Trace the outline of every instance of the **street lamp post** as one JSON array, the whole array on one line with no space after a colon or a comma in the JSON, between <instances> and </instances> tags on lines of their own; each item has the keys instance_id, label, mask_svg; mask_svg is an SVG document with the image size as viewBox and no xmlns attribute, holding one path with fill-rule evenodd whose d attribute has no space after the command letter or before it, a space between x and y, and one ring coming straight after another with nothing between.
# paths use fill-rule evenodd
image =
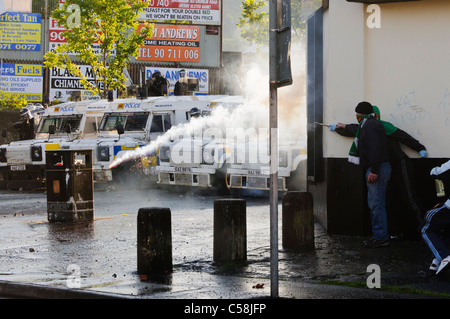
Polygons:
<instances>
[{"instance_id":1,"label":"street lamp post","mask_svg":"<svg viewBox=\"0 0 450 319\"><path fill-rule=\"evenodd\" d=\"M270 136L270 242L270 259L271 257L270 270L271 297L276 299L279 295L278 274L278 165L279 161L278 146L278 107L277 103L278 95L277 88L292 84L292 79L290 61L291 19L290 14L290 0L270 0L269 7L269 48L270 58L269 65L270 77L269 81L270 93L270 109L269 114Z\"/></svg>"}]
</instances>

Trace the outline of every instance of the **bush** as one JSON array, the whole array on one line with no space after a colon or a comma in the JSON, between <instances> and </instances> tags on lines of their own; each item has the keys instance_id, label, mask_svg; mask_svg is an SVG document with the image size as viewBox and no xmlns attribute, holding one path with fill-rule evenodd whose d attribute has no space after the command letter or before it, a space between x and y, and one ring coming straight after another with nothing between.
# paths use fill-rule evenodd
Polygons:
<instances>
[{"instance_id":1,"label":"bush","mask_svg":"<svg viewBox=\"0 0 450 319\"><path fill-rule=\"evenodd\" d=\"M0 101L0 110L19 110L24 107L28 104L26 100L13 95L7 96L3 95L1 100Z\"/></svg>"}]
</instances>

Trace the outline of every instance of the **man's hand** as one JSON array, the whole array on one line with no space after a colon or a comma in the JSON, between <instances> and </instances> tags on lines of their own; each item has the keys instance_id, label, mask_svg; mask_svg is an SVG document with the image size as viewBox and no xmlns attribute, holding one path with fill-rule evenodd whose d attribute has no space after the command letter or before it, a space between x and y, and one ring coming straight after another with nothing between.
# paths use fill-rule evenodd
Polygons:
<instances>
[{"instance_id":1,"label":"man's hand","mask_svg":"<svg viewBox=\"0 0 450 319\"><path fill-rule=\"evenodd\" d=\"M376 182L377 180L377 174L371 173L370 172L367 178L367 182L370 184L372 184Z\"/></svg>"},{"instance_id":2,"label":"man's hand","mask_svg":"<svg viewBox=\"0 0 450 319\"><path fill-rule=\"evenodd\" d=\"M426 158L427 156L427 151L425 150L421 150L419 153L419 158Z\"/></svg>"},{"instance_id":3,"label":"man's hand","mask_svg":"<svg viewBox=\"0 0 450 319\"><path fill-rule=\"evenodd\" d=\"M330 124L329 126L329 130L331 131L335 131L337 129L345 129L345 124L341 123L336 123L338 124Z\"/></svg>"}]
</instances>

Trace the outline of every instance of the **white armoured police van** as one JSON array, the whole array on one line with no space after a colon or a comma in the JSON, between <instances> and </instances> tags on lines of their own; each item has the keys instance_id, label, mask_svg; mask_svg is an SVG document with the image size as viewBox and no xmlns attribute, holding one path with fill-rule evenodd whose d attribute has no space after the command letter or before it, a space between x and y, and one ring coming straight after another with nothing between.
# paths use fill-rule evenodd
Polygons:
<instances>
[{"instance_id":1,"label":"white armoured police van","mask_svg":"<svg viewBox=\"0 0 450 319\"><path fill-rule=\"evenodd\" d=\"M230 160L226 172L226 181L228 189L245 189L266 190L270 190L270 163L268 150L269 145L262 149L261 147L262 143L255 143L235 144L233 152L234 160ZM295 190L304 190L303 186L306 182L305 176L306 172L306 142L304 138L296 135L282 135L279 139L279 160L277 173L278 175L278 188L280 191ZM238 156L238 154L248 154L248 156ZM256 154L260 156L253 156Z\"/></svg>"},{"instance_id":2,"label":"white armoured police van","mask_svg":"<svg viewBox=\"0 0 450 319\"><path fill-rule=\"evenodd\" d=\"M158 183L168 185L177 185L201 187L215 187L219 190L227 189L243 189L266 190L270 189L270 163L268 138L268 130L265 131L267 134L252 136L228 136L228 129L222 127L222 132L218 132L206 124L214 124L215 120L207 121L201 132L165 143L160 148L160 164L157 168L158 178ZM297 190L303 188L298 184L304 183L303 173L306 156L306 143L305 139L294 134L285 134L280 138L279 147L278 185L280 190ZM230 96L213 101L212 105L220 105L230 108L234 108L246 102L242 98ZM258 128L254 128L255 133Z\"/></svg>"},{"instance_id":3,"label":"white armoured police van","mask_svg":"<svg viewBox=\"0 0 450 319\"><path fill-rule=\"evenodd\" d=\"M0 189L31 189L45 187L45 164L46 162L45 151L60 149L63 143L85 138L92 137L97 135L97 128L104 112L108 109L109 105L106 101L90 101L70 102L48 107L40 116L40 120L36 130L35 138L27 140L17 141L0 146Z\"/></svg>"},{"instance_id":4,"label":"white armoured police van","mask_svg":"<svg viewBox=\"0 0 450 319\"><path fill-rule=\"evenodd\" d=\"M169 141L161 145L160 150L160 164L157 168L158 184L189 186L206 187L217 186L222 189L225 185L226 163L227 152L226 137L226 128L221 125L222 120L215 114L213 118L193 119L191 123L194 129L180 138ZM212 109L219 106L231 110L236 107L245 103L245 99L240 96L226 96L224 97L217 97L211 101L211 105Z\"/></svg>"},{"instance_id":5,"label":"white armoured police van","mask_svg":"<svg viewBox=\"0 0 450 319\"><path fill-rule=\"evenodd\" d=\"M93 174L95 183L106 183L114 181L119 183L132 182L137 186L146 176L150 180L156 179L156 167L159 163L159 148L154 148L148 153L138 155L122 162L116 166L112 166L115 160L131 154L137 149L145 147L175 126L190 121L189 111L193 108L197 108L202 112L209 112L211 100L218 97L210 96L157 96L144 99L118 99L111 103L110 111L105 112L100 122L98 135L94 138L82 139L65 143L61 148L68 149L93 149Z\"/></svg>"},{"instance_id":6,"label":"white armoured police van","mask_svg":"<svg viewBox=\"0 0 450 319\"><path fill-rule=\"evenodd\" d=\"M157 168L158 174L158 180L159 184L205 187L216 187L220 190L225 188L232 189L243 189L266 190L270 189L270 164L268 152L268 146L264 148L259 147L264 143L257 141L250 141L243 143L231 143L223 139L193 138L189 139L185 138L162 145L160 149L160 164ZM306 150L302 142L298 138L279 144L278 186L280 191L295 190L302 189L301 184L307 181L302 176L306 161ZM261 152L265 152L263 156L259 156Z\"/></svg>"}]
</instances>

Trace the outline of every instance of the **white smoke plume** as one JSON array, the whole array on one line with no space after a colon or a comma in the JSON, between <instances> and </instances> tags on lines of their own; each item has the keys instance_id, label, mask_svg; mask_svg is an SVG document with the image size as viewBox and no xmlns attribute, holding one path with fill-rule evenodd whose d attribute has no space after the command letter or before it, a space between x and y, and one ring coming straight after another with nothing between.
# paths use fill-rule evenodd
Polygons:
<instances>
[{"instance_id":1,"label":"white smoke plume","mask_svg":"<svg viewBox=\"0 0 450 319\"><path fill-rule=\"evenodd\" d=\"M224 138L227 131L238 129L248 130L253 127L257 133L260 129L269 129L269 93L268 60L259 58L248 64L243 63L247 68L243 73L241 84L248 102L235 108L230 109L219 105L213 108L210 116L195 118L189 122L174 126L167 132L145 146L132 151L127 152L112 163L109 168L115 167L127 161L141 157L156 151L158 147L174 138L191 136L205 128L215 128L223 133ZM302 47L293 49L292 62L293 85L278 89L278 96L279 130L280 134L289 133L305 137L306 131L306 103L305 84L306 74L304 49Z\"/></svg>"}]
</instances>

